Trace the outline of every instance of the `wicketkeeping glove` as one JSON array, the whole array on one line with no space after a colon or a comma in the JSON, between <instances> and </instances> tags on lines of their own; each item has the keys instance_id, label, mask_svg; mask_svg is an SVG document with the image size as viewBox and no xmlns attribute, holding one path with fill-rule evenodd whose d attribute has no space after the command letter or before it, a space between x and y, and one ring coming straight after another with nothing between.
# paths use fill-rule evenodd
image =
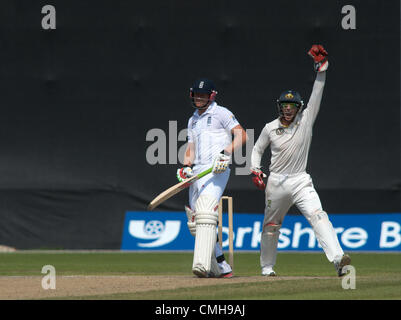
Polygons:
<instances>
[{"instance_id":1,"label":"wicketkeeping glove","mask_svg":"<svg viewBox=\"0 0 401 320\"><path fill-rule=\"evenodd\" d=\"M221 173L225 171L228 167L229 165L230 157L224 154L225 153L220 153L216 158L214 161L212 172L215 174Z\"/></svg>"},{"instance_id":2,"label":"wicketkeeping glove","mask_svg":"<svg viewBox=\"0 0 401 320\"><path fill-rule=\"evenodd\" d=\"M265 190L266 186L265 182L262 179L268 177L258 168L251 168L252 176L252 180L256 187L261 190Z\"/></svg>"},{"instance_id":3,"label":"wicketkeeping glove","mask_svg":"<svg viewBox=\"0 0 401 320\"><path fill-rule=\"evenodd\" d=\"M181 168L177 170L177 177L178 181L182 182L183 181L193 176L194 175L193 171L191 167L186 166L186 167Z\"/></svg>"},{"instance_id":4,"label":"wicketkeeping glove","mask_svg":"<svg viewBox=\"0 0 401 320\"><path fill-rule=\"evenodd\" d=\"M309 55L313 58L314 62L314 68L316 72L320 72L328 70L327 69L329 64L328 61L328 52L320 45L313 45L309 51L308 52Z\"/></svg>"}]
</instances>

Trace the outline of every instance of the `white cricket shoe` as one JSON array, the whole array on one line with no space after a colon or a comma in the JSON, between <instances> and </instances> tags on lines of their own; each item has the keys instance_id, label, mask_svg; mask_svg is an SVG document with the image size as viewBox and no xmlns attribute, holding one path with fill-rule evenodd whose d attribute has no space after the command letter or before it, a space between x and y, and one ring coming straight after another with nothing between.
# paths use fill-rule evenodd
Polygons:
<instances>
[{"instance_id":1,"label":"white cricket shoe","mask_svg":"<svg viewBox=\"0 0 401 320\"><path fill-rule=\"evenodd\" d=\"M220 263L218 263L220 272L223 274L224 273L228 273L232 272L232 269L230 265L224 260Z\"/></svg>"},{"instance_id":2,"label":"white cricket shoe","mask_svg":"<svg viewBox=\"0 0 401 320\"><path fill-rule=\"evenodd\" d=\"M232 278L233 276L233 271L230 265L224 260L220 263L218 263L220 272L221 273L219 277L222 278Z\"/></svg>"},{"instance_id":3,"label":"white cricket shoe","mask_svg":"<svg viewBox=\"0 0 401 320\"><path fill-rule=\"evenodd\" d=\"M343 276L347 273L344 271L343 272L343 267L350 264L351 263L351 259L348 255L344 254L341 258L341 259L336 260L333 262L336 270L339 277Z\"/></svg>"},{"instance_id":4,"label":"white cricket shoe","mask_svg":"<svg viewBox=\"0 0 401 320\"><path fill-rule=\"evenodd\" d=\"M197 277L202 278L208 278L209 276L209 275L206 271L201 269L202 268L196 267L195 266L192 270L193 274L195 274Z\"/></svg>"},{"instance_id":5,"label":"white cricket shoe","mask_svg":"<svg viewBox=\"0 0 401 320\"><path fill-rule=\"evenodd\" d=\"M276 276L276 274L274 270L273 271L272 267L266 266L262 268L262 276Z\"/></svg>"}]
</instances>

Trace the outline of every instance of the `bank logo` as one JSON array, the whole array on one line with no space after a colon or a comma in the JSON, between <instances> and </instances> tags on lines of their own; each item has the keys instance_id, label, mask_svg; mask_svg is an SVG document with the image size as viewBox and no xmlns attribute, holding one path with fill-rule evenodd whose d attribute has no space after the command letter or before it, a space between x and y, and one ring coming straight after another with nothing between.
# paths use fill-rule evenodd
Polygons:
<instances>
[{"instance_id":1,"label":"bank logo","mask_svg":"<svg viewBox=\"0 0 401 320\"><path fill-rule=\"evenodd\" d=\"M187 218L185 213L181 211L177 212L132 211L126 213L121 250L172 250L193 251L196 238L192 236L187 227ZM370 214L330 214L329 216L343 251L388 251L401 252L401 213L382 213ZM313 229L302 215L287 215L280 230L280 236L278 240L278 251L316 251L323 252ZM263 214L234 214L234 226L233 231L234 249L256 251L260 250L260 243L262 228ZM222 240L223 250L228 249L228 232L227 219L223 219Z\"/></svg>"},{"instance_id":2,"label":"bank logo","mask_svg":"<svg viewBox=\"0 0 401 320\"><path fill-rule=\"evenodd\" d=\"M129 233L132 237L142 240L154 240L152 241L142 242L138 242L136 246L145 248L160 247L172 242L176 239L180 231L181 221L167 220L163 223L162 221L156 220L144 221L146 220L131 220L128 227Z\"/></svg>"}]
</instances>

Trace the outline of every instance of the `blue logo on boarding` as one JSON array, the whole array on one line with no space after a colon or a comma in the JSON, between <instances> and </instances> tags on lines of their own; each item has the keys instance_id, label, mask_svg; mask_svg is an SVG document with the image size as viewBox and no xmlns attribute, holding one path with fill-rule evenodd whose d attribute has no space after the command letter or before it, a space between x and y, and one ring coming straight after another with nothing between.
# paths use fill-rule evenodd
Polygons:
<instances>
[{"instance_id":1,"label":"blue logo on boarding","mask_svg":"<svg viewBox=\"0 0 401 320\"><path fill-rule=\"evenodd\" d=\"M141 211L137 212L126 212L121 250L182 250L189 251L194 249L195 239L190 233L187 226L187 217L185 212L156 212ZM344 251L390 251L401 252L401 213L380 213L370 214L330 214L329 216L341 245ZM288 215L285 220L280 230L280 236L278 240L278 251L323 251L312 228L303 216L295 215ZM263 228L263 214L238 214L234 213L234 250L259 250L261 235ZM227 225L228 219L223 218L223 237L222 242L223 250L227 250L229 243L229 229ZM267 201L268 208L271 202Z\"/></svg>"},{"instance_id":2,"label":"blue logo on boarding","mask_svg":"<svg viewBox=\"0 0 401 320\"><path fill-rule=\"evenodd\" d=\"M169 213L167 214L159 212L127 212L125 219L122 245L121 250L165 250L189 250L193 249L194 243L194 237L190 234L186 224L186 215L181 213Z\"/></svg>"}]
</instances>

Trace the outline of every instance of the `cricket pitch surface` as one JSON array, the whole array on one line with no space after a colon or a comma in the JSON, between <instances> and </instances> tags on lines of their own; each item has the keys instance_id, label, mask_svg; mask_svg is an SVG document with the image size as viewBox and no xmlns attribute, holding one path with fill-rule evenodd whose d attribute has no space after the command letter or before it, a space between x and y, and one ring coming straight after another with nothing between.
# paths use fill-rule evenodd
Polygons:
<instances>
[{"instance_id":1,"label":"cricket pitch surface","mask_svg":"<svg viewBox=\"0 0 401 320\"><path fill-rule=\"evenodd\" d=\"M234 278L197 278L191 271L193 256L192 252L184 253L161 253L97 252L45 251L29 252L17 251L0 254L0 300L22 300L49 299L72 300L259 300L316 300L337 299L342 300L371 299L401 299L401 255L397 253L350 253L354 273L344 288L344 278L339 278L334 267L327 259L324 253L278 253L276 268L277 277L265 277L261 275L259 253L236 252L234 256ZM44 270L48 267L53 267L54 273ZM51 288L52 278L55 289ZM349 289L352 281L354 287Z\"/></svg>"},{"instance_id":2,"label":"cricket pitch surface","mask_svg":"<svg viewBox=\"0 0 401 320\"><path fill-rule=\"evenodd\" d=\"M266 282L294 280L332 279L336 277L285 276L268 277L262 276L239 276L228 279L224 278L206 278L201 279L194 276L162 276L156 275L152 276L56 276L56 289L42 289L42 276L0 276L0 300L59 298L77 298L87 296L107 295L119 293L130 293L145 292L159 290L172 290L182 288L219 285L220 286L234 284L260 282Z\"/></svg>"}]
</instances>

